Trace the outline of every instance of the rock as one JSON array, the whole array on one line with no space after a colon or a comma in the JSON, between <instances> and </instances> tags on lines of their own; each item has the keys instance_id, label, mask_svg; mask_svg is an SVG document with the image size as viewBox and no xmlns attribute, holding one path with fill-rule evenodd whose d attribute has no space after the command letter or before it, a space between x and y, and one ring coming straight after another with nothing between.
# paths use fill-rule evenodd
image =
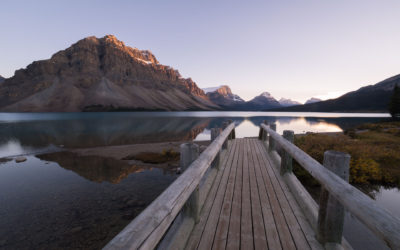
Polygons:
<instances>
[{"instance_id":1,"label":"rock","mask_svg":"<svg viewBox=\"0 0 400 250\"><path fill-rule=\"evenodd\" d=\"M18 163L24 162L28 159L27 158L23 156L20 156L15 158L15 162Z\"/></svg>"}]
</instances>

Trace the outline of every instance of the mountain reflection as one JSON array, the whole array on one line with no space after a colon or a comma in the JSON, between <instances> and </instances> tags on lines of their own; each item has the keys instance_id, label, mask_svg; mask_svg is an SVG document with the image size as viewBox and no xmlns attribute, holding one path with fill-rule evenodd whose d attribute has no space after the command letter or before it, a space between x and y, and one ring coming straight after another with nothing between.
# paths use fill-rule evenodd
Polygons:
<instances>
[{"instance_id":1,"label":"mountain reflection","mask_svg":"<svg viewBox=\"0 0 400 250\"><path fill-rule=\"evenodd\" d=\"M39 159L58 163L62 168L70 170L90 181L100 183L105 181L111 183L116 184L128 176L129 174L141 172L151 168L144 166L132 165L125 161L116 159L109 157L91 156L93 155L86 156L82 156L76 153L65 151L67 152L60 152L37 155ZM165 171L172 174L176 172L169 171L166 168Z\"/></svg>"},{"instance_id":2,"label":"mountain reflection","mask_svg":"<svg viewBox=\"0 0 400 250\"><path fill-rule=\"evenodd\" d=\"M63 116L55 114L53 120L48 113L42 120L43 114L36 114L36 119L0 123L0 145L4 145L11 141L16 141L23 147L30 147L37 148L52 145L63 145L68 148L81 148L118 145L174 141L188 141L193 140L206 129L221 127L224 121L233 120L237 126L244 125L243 121L250 121L251 126L246 123L246 132L246 136L254 136L258 134L257 127L265 120L269 123L277 123L279 132L283 129L290 129L298 133L309 131L320 132L326 132L341 131L362 123L378 121L383 118L358 118L344 117L340 118L318 117L255 116L215 117L188 117L165 113L161 116L155 113L146 115L126 113L122 114L88 114L82 113L78 114L66 115L70 119L62 119ZM237 134L238 138L244 135Z\"/></svg>"}]
</instances>

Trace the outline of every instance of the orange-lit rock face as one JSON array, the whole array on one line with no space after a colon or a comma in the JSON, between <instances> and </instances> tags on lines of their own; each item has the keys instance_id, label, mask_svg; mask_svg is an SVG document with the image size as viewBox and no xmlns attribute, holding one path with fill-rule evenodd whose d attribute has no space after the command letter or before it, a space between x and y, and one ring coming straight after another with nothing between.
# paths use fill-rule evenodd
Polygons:
<instances>
[{"instance_id":1,"label":"orange-lit rock face","mask_svg":"<svg viewBox=\"0 0 400 250\"><path fill-rule=\"evenodd\" d=\"M217 108L197 86L191 79L185 79L181 77L178 71L168 66L159 64L155 56L149 50L141 50L127 46L113 35L108 35L102 38L88 37L79 41L68 48L53 55L49 60L35 61L25 69L17 70L14 77L5 80L0 89L0 109L11 111L81 111L89 107L135 109L149 109L176 110L199 109L207 110Z\"/></svg>"}]
</instances>

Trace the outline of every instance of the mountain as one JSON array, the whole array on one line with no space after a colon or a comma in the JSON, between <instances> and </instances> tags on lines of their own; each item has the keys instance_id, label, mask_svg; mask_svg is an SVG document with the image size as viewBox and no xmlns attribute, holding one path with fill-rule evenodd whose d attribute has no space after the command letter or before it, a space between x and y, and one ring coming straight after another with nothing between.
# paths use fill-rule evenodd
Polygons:
<instances>
[{"instance_id":1,"label":"mountain","mask_svg":"<svg viewBox=\"0 0 400 250\"><path fill-rule=\"evenodd\" d=\"M232 93L230 88L226 85L222 85L222 86L203 89L209 99L215 104L223 108L224 109L235 109L236 107L241 105L245 103L245 101L237 95Z\"/></svg>"},{"instance_id":2,"label":"mountain","mask_svg":"<svg viewBox=\"0 0 400 250\"><path fill-rule=\"evenodd\" d=\"M241 110L253 111L271 109L281 107L281 105L275 98L271 96L269 92L264 92L258 96L255 97L251 100L247 102L243 105Z\"/></svg>"},{"instance_id":3,"label":"mountain","mask_svg":"<svg viewBox=\"0 0 400 250\"><path fill-rule=\"evenodd\" d=\"M298 106L276 109L282 111L299 111L322 112L388 112L388 104L394 88L395 84L400 85L400 74L384 80L376 84L363 87L357 90L345 94L337 98L319 102Z\"/></svg>"},{"instance_id":4,"label":"mountain","mask_svg":"<svg viewBox=\"0 0 400 250\"><path fill-rule=\"evenodd\" d=\"M4 82L5 78L0 75L0 83Z\"/></svg>"},{"instance_id":5,"label":"mountain","mask_svg":"<svg viewBox=\"0 0 400 250\"><path fill-rule=\"evenodd\" d=\"M318 102L322 101L322 100L318 98L313 97L309 99L305 102L305 104L309 104Z\"/></svg>"},{"instance_id":6,"label":"mountain","mask_svg":"<svg viewBox=\"0 0 400 250\"><path fill-rule=\"evenodd\" d=\"M77 42L70 47L55 54L48 60L36 61L29 65L24 69L17 70L14 76L5 80L0 87L0 111L40 112L51 111L103 111L126 110L214 110L220 108L211 102L203 91L190 79L182 78L177 70L159 63L154 55L149 50L141 50L127 46L112 35L108 35L102 38L88 37Z\"/></svg>"},{"instance_id":7,"label":"mountain","mask_svg":"<svg viewBox=\"0 0 400 250\"><path fill-rule=\"evenodd\" d=\"M278 101L281 106L286 107L292 106L301 105L301 103L296 101L291 100L291 99L282 98Z\"/></svg>"}]
</instances>

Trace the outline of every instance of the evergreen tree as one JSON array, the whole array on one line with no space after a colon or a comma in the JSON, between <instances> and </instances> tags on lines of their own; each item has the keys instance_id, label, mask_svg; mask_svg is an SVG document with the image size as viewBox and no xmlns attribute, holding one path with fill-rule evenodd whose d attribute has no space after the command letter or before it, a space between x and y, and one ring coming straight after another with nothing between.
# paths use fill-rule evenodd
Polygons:
<instances>
[{"instance_id":1,"label":"evergreen tree","mask_svg":"<svg viewBox=\"0 0 400 250\"><path fill-rule=\"evenodd\" d=\"M393 119L399 119L400 117L400 88L399 88L396 83L395 85L391 99L389 105L389 111Z\"/></svg>"}]
</instances>

